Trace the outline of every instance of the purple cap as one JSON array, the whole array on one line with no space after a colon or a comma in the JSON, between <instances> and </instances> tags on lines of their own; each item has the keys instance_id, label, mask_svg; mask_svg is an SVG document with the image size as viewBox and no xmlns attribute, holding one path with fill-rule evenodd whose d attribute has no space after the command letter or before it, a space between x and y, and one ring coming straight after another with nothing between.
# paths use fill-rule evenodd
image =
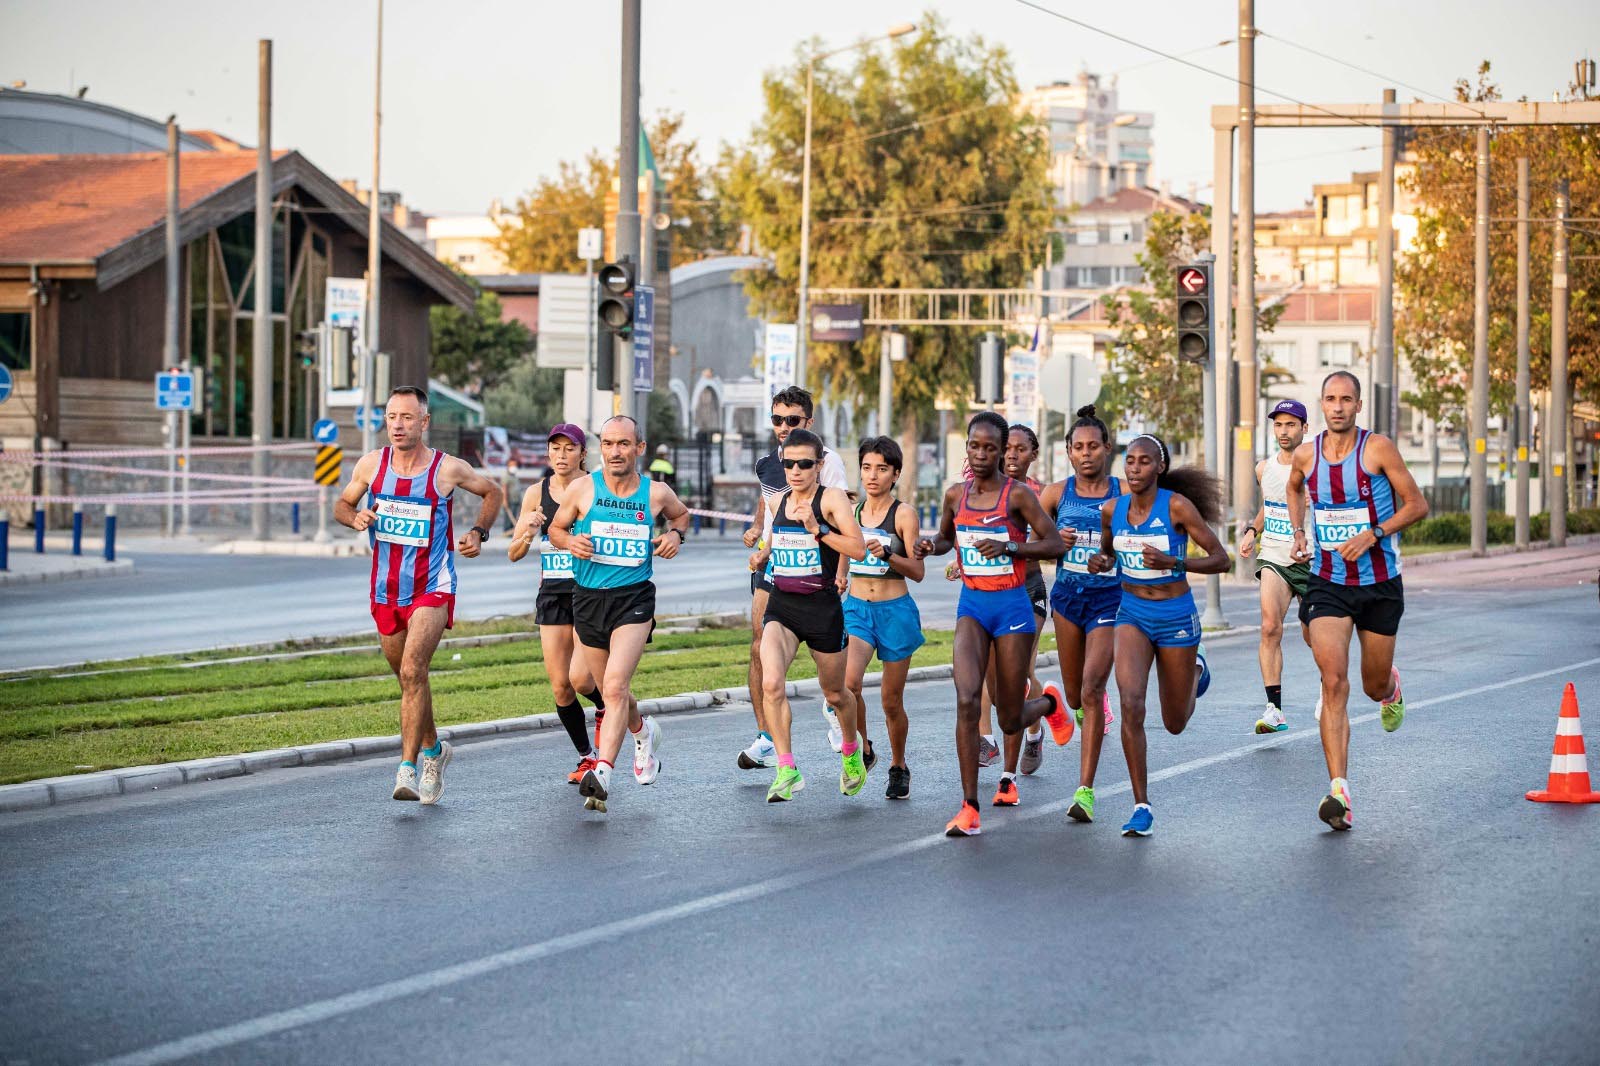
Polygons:
<instances>
[{"instance_id":1,"label":"purple cap","mask_svg":"<svg viewBox=\"0 0 1600 1066\"><path fill-rule=\"evenodd\" d=\"M1307 409L1301 402L1291 399L1284 399L1277 402L1269 414L1269 421L1274 416L1281 414L1288 414L1300 419L1303 423L1308 421Z\"/></svg>"},{"instance_id":2,"label":"purple cap","mask_svg":"<svg viewBox=\"0 0 1600 1066\"><path fill-rule=\"evenodd\" d=\"M581 448L586 447L586 437L582 429L571 423L561 423L552 427L547 434L547 438L554 438L558 436L565 437Z\"/></svg>"}]
</instances>

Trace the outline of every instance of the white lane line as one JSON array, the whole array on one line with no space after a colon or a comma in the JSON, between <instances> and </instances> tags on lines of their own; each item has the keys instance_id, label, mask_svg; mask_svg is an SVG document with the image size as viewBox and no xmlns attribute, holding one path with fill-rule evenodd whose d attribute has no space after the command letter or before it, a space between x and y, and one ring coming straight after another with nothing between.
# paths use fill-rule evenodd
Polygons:
<instances>
[{"instance_id":1,"label":"white lane line","mask_svg":"<svg viewBox=\"0 0 1600 1066\"><path fill-rule=\"evenodd\" d=\"M744 885L572 933L229 1025L103 1060L93 1066L157 1066L212 1052L359 1011L369 1007L428 992L527 963L595 945L669 923L830 879L863 867L914 854L947 841L942 832L915 838L853 859ZM1276 734L1241 747L1184 762L1149 774L1150 782L1163 781L1247 756L1257 751L1320 736L1315 730ZM1570 664L1411 703L1407 709L1421 709L1600 665L1600 656ZM1063 800L1013 813L1006 825L1064 811L1072 801ZM1130 791L1126 782L1100 790L1102 798ZM1352 726L1378 719L1377 711L1350 718Z\"/></svg>"}]
</instances>

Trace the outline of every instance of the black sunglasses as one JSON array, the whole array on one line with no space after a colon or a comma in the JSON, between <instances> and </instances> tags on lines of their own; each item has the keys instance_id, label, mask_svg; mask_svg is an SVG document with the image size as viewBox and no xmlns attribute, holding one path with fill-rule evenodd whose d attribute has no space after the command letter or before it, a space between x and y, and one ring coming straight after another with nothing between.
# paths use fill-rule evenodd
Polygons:
<instances>
[{"instance_id":1,"label":"black sunglasses","mask_svg":"<svg viewBox=\"0 0 1600 1066\"><path fill-rule=\"evenodd\" d=\"M787 426L791 428L798 428L805 420L805 416L785 415L772 414L771 417L771 423L773 427Z\"/></svg>"},{"instance_id":2,"label":"black sunglasses","mask_svg":"<svg viewBox=\"0 0 1600 1066\"><path fill-rule=\"evenodd\" d=\"M785 469L797 468L801 470L811 470L816 466L818 461L814 459L786 459L781 459L782 465Z\"/></svg>"}]
</instances>

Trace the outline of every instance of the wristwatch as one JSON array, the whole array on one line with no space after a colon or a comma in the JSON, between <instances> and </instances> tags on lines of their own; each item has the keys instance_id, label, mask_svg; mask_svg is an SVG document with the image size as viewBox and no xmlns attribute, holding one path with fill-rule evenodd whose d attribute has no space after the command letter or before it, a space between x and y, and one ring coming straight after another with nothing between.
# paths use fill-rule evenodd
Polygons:
<instances>
[{"instance_id":1,"label":"wristwatch","mask_svg":"<svg viewBox=\"0 0 1600 1066\"><path fill-rule=\"evenodd\" d=\"M488 530L480 526L474 526L469 529L469 532L474 532L478 533L480 539L480 543L486 543L490 535Z\"/></svg>"},{"instance_id":2,"label":"wristwatch","mask_svg":"<svg viewBox=\"0 0 1600 1066\"><path fill-rule=\"evenodd\" d=\"M686 538L683 530L673 527L667 531L678 534L681 546L685 542Z\"/></svg>"},{"instance_id":3,"label":"wristwatch","mask_svg":"<svg viewBox=\"0 0 1600 1066\"><path fill-rule=\"evenodd\" d=\"M1376 542L1380 543L1389 535L1379 523L1370 527Z\"/></svg>"},{"instance_id":4,"label":"wristwatch","mask_svg":"<svg viewBox=\"0 0 1600 1066\"><path fill-rule=\"evenodd\" d=\"M1009 556L1015 556L1018 550L1018 546L1017 542L1011 541L1007 541L1004 546L1004 553Z\"/></svg>"}]
</instances>

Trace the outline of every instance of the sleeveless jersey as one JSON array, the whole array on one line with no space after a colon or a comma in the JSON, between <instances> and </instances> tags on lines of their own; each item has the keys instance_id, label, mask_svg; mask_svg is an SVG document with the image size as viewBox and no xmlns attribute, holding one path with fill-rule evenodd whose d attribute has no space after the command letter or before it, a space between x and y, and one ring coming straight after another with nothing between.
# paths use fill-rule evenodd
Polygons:
<instances>
[{"instance_id":1,"label":"sleeveless jersey","mask_svg":"<svg viewBox=\"0 0 1600 1066\"><path fill-rule=\"evenodd\" d=\"M392 447L383 447L378 468L369 490L368 505L379 517L368 530L373 553L370 589L372 603L408 607L416 597L430 593L456 593L450 494L439 495L434 479L445 455L436 449L424 472L409 476L398 475L392 465Z\"/></svg>"},{"instance_id":2,"label":"sleeveless jersey","mask_svg":"<svg viewBox=\"0 0 1600 1066\"><path fill-rule=\"evenodd\" d=\"M555 592L569 591L575 583L575 558L570 551L555 550L546 536L540 540L540 562L541 568L540 587ZM541 481L540 510L544 513L545 523L544 528L548 529L560 506L554 499L550 486L550 476Z\"/></svg>"},{"instance_id":3,"label":"sleeveless jersey","mask_svg":"<svg viewBox=\"0 0 1600 1066\"><path fill-rule=\"evenodd\" d=\"M1101 508L1107 502L1122 495L1121 481L1114 477L1109 479L1108 494L1103 497L1082 497L1076 492L1076 476L1069 476L1064 485L1056 516L1057 528L1070 528L1076 532L1075 542L1058 565L1056 581L1082 588L1114 587L1121 581L1115 569L1102 574L1091 573L1088 569L1088 559L1101 551L1102 531Z\"/></svg>"},{"instance_id":4,"label":"sleeveless jersey","mask_svg":"<svg viewBox=\"0 0 1600 1066\"><path fill-rule=\"evenodd\" d=\"M1134 496L1124 495L1117 498L1112 520L1113 544L1123 583L1157 585L1186 581L1185 577L1165 569L1151 569L1144 564L1143 549L1147 544L1164 553L1179 559L1187 557L1188 536L1178 531L1173 522L1170 507L1172 492L1158 488L1149 514L1143 523L1134 526L1130 519L1130 511Z\"/></svg>"},{"instance_id":5,"label":"sleeveless jersey","mask_svg":"<svg viewBox=\"0 0 1600 1066\"><path fill-rule=\"evenodd\" d=\"M901 504L897 499L891 499L889 509L880 524L875 527L862 526L862 532L869 548L874 541L884 543L890 556L907 557L903 540L896 531L896 520ZM849 572L852 576L877 577L905 581L904 576L891 568L886 558L881 560L869 551L863 561L850 561ZM855 516L861 524L865 504L864 500L856 506Z\"/></svg>"},{"instance_id":6,"label":"sleeveless jersey","mask_svg":"<svg viewBox=\"0 0 1600 1066\"><path fill-rule=\"evenodd\" d=\"M965 482L960 503L955 516L956 537L963 582L967 587L976 591L1000 591L1023 587L1026 582L1026 559L1002 555L987 559L978 550L978 545L985 540L1022 543L1026 538L1026 531L1014 524L1009 516L1009 495L1014 481L1008 477L1003 482L995 508L982 511L973 509L969 503L972 480Z\"/></svg>"},{"instance_id":7,"label":"sleeveless jersey","mask_svg":"<svg viewBox=\"0 0 1600 1066\"><path fill-rule=\"evenodd\" d=\"M833 531L823 519L822 502L823 486L819 483L811 503L812 512L819 529L815 536L796 520L790 517L787 510L792 492L786 491L779 498L773 509L773 523L770 534L771 554L768 561L767 576L778 590L786 593L808 595L832 588L837 577L839 556L837 551L822 542L821 537Z\"/></svg>"},{"instance_id":8,"label":"sleeveless jersey","mask_svg":"<svg viewBox=\"0 0 1600 1066\"><path fill-rule=\"evenodd\" d=\"M652 540L653 518L650 505L651 478L641 476L639 485L631 495L620 499L611 494L601 470L590 475L594 489L594 499L587 513L574 524L573 533L589 535L593 546L593 558L586 560L574 557L575 579L579 587L593 589L627 587L650 580L652 573L653 547Z\"/></svg>"},{"instance_id":9,"label":"sleeveless jersey","mask_svg":"<svg viewBox=\"0 0 1600 1066\"><path fill-rule=\"evenodd\" d=\"M1257 554L1260 559L1286 567L1297 565L1292 556L1294 534L1288 508L1288 483L1291 466L1280 463L1275 456L1265 460L1260 481L1263 503L1263 526L1259 534Z\"/></svg>"},{"instance_id":10,"label":"sleeveless jersey","mask_svg":"<svg viewBox=\"0 0 1600 1066\"><path fill-rule=\"evenodd\" d=\"M1315 550L1311 565L1312 572L1333 583L1349 586L1367 586L1398 577L1401 571L1399 535L1389 535L1352 564L1337 553L1337 549L1351 538L1393 516L1395 512L1393 489L1386 475L1368 473L1364 466L1364 451L1370 432L1360 428L1356 445L1341 463L1330 463L1323 457L1324 433L1316 437L1316 463L1311 477L1306 482L1315 522Z\"/></svg>"}]
</instances>

